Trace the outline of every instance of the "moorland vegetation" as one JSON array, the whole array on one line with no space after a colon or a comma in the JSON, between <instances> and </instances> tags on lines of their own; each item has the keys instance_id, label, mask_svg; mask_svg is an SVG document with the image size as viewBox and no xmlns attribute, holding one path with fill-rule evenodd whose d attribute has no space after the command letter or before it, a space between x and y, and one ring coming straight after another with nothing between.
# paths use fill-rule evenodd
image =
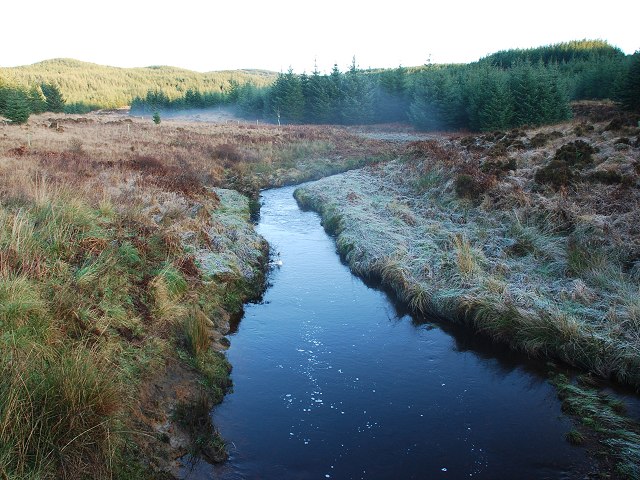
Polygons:
<instances>
[{"instance_id":1,"label":"moorland vegetation","mask_svg":"<svg viewBox=\"0 0 640 480\"><path fill-rule=\"evenodd\" d=\"M229 366L223 354L229 321L262 287L268 248L252 229L260 189L311 180L350 170L297 191L300 204L321 211L326 228L337 235L338 248L355 273L380 278L416 311L462 322L518 350L581 368L586 383L602 377L639 388L639 162L640 54L626 55L604 42L582 41L528 50L499 52L470 65L434 65L386 70L360 70L355 61L347 72L302 74L253 72L215 76L168 68L110 69L63 59L0 72L0 173L0 473L7 479L74 478L161 478L176 473L176 458L189 454L215 461L225 458L224 443L216 435L207 412L230 388ZM639 478L638 429L617 416L619 407L597 395L608 408L596 415L587 388L558 375L555 379L567 409L580 417L581 424L612 433L602 438L622 475ZM485 134L451 133L412 143L375 140L360 129L297 124L366 124L377 122L409 122L421 130L474 130ZM166 111L229 106L252 123L215 124L160 120ZM58 113L130 105L135 113L154 113L155 121L106 112L78 115ZM578 428L569 438L577 443L584 432ZM257 126L256 118L273 123Z\"/></svg>"}]
</instances>

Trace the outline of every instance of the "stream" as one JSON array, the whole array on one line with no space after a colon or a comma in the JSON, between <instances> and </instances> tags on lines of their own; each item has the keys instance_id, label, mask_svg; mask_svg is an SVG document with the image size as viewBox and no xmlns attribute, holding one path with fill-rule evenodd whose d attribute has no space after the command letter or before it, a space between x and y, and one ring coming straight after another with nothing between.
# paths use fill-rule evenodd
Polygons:
<instances>
[{"instance_id":1,"label":"stream","mask_svg":"<svg viewBox=\"0 0 640 480\"><path fill-rule=\"evenodd\" d=\"M544 364L530 361L456 327L412 317L388 296L352 275L336 253L334 241L323 231L318 214L301 211L292 196L293 186L263 192L259 232L270 243L275 265L262 303L247 305L243 319L231 330L228 357L233 367L233 390L213 412L213 421L229 444L230 460L219 467L200 462L184 474L187 479L464 479L572 479L590 463L583 449L569 445L564 436L573 426L563 414L554 390L543 377Z\"/></svg>"}]
</instances>

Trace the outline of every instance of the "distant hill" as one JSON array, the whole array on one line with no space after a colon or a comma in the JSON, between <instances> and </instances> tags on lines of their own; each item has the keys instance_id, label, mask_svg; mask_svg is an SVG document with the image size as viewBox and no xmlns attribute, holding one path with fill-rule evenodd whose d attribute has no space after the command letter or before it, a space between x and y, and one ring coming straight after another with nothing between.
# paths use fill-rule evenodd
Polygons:
<instances>
[{"instance_id":1,"label":"distant hill","mask_svg":"<svg viewBox=\"0 0 640 480\"><path fill-rule=\"evenodd\" d=\"M479 63L485 63L505 68L510 68L515 63L519 61L529 61L533 63L537 63L541 62L546 65L553 63L564 63L576 61L587 61L596 57L624 58L625 54L618 48L611 45L607 42L603 40L577 40L527 49L512 49L500 51L487 56L481 59Z\"/></svg>"},{"instance_id":2,"label":"distant hill","mask_svg":"<svg viewBox=\"0 0 640 480\"><path fill-rule=\"evenodd\" d=\"M44 82L58 85L68 104L82 104L102 108L113 108L128 105L135 96L144 97L149 90L158 90L163 92L171 99L183 96L187 90L212 91L229 91L234 82L241 84L250 82L260 87L271 84L277 78L277 73L263 70L239 70L202 73L169 66L153 66L137 68L123 68L106 66L70 59L52 59L26 66L14 67L0 67L0 77L12 83L26 86Z\"/></svg>"}]
</instances>

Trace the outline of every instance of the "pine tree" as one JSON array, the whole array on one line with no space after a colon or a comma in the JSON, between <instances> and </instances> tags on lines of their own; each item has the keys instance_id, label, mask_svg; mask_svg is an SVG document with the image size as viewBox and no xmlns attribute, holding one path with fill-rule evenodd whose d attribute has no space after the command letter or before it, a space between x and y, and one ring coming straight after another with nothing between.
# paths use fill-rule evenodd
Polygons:
<instances>
[{"instance_id":1,"label":"pine tree","mask_svg":"<svg viewBox=\"0 0 640 480\"><path fill-rule=\"evenodd\" d=\"M161 123L161 120L159 112L155 111L152 117L153 122L157 125Z\"/></svg>"},{"instance_id":2,"label":"pine tree","mask_svg":"<svg viewBox=\"0 0 640 480\"><path fill-rule=\"evenodd\" d=\"M42 91L41 86L37 85L33 85L30 89L28 93L28 97L29 101L30 109L33 114L39 114L45 112L47 107L46 99Z\"/></svg>"},{"instance_id":3,"label":"pine tree","mask_svg":"<svg viewBox=\"0 0 640 480\"><path fill-rule=\"evenodd\" d=\"M270 105L271 111L278 119L286 122L297 123L303 120L304 112L304 96L302 90L302 83L299 77L293 73L292 69L288 69L290 70L285 74L280 73L276 81L271 90L270 97Z\"/></svg>"},{"instance_id":4,"label":"pine tree","mask_svg":"<svg viewBox=\"0 0 640 480\"><path fill-rule=\"evenodd\" d=\"M43 94L46 100L46 111L60 113L64 111L65 101L62 95L58 86L54 84L46 83L42 83L40 86Z\"/></svg>"},{"instance_id":5,"label":"pine tree","mask_svg":"<svg viewBox=\"0 0 640 480\"><path fill-rule=\"evenodd\" d=\"M4 115L14 123L18 124L22 124L27 122L30 115L29 102L27 94L21 90L16 89L14 90L10 90L6 98L6 103Z\"/></svg>"},{"instance_id":6,"label":"pine tree","mask_svg":"<svg viewBox=\"0 0 640 480\"><path fill-rule=\"evenodd\" d=\"M513 113L513 98L507 81L508 73L494 67L480 66L479 68L469 71L465 84L467 107L470 128L476 131L504 130L512 127Z\"/></svg>"},{"instance_id":7,"label":"pine tree","mask_svg":"<svg viewBox=\"0 0 640 480\"><path fill-rule=\"evenodd\" d=\"M626 84L623 90L622 95L623 104L626 109L636 112L640 112L640 51L636 51L632 57L626 80Z\"/></svg>"}]
</instances>

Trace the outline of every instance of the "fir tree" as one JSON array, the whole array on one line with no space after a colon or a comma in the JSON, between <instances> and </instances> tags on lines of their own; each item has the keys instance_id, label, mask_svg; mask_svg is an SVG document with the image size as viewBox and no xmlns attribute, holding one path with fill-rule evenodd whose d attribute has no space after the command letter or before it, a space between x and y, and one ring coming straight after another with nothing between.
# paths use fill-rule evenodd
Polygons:
<instances>
[{"instance_id":1,"label":"fir tree","mask_svg":"<svg viewBox=\"0 0 640 480\"><path fill-rule=\"evenodd\" d=\"M21 90L15 89L17 90L10 90L6 97L6 103L4 115L14 123L18 124L22 124L27 122L30 115L29 102L27 94Z\"/></svg>"},{"instance_id":2,"label":"fir tree","mask_svg":"<svg viewBox=\"0 0 640 480\"><path fill-rule=\"evenodd\" d=\"M64 111L65 101L62 95L58 86L54 84L50 83L42 83L40 86L43 94L46 100L46 111L60 113Z\"/></svg>"},{"instance_id":3,"label":"fir tree","mask_svg":"<svg viewBox=\"0 0 640 480\"><path fill-rule=\"evenodd\" d=\"M285 74L279 74L278 78L272 88L270 96L270 105L272 113L286 122L297 123L303 120L304 112L304 97L302 89L302 83L299 77L293 73L292 68Z\"/></svg>"},{"instance_id":4,"label":"fir tree","mask_svg":"<svg viewBox=\"0 0 640 480\"><path fill-rule=\"evenodd\" d=\"M470 71L466 83L467 110L469 118L469 125L471 129L478 131L503 130L511 127L513 119L513 98L507 80L508 74L501 70L490 67L481 67Z\"/></svg>"},{"instance_id":5,"label":"fir tree","mask_svg":"<svg viewBox=\"0 0 640 480\"><path fill-rule=\"evenodd\" d=\"M631 64L628 71L626 82L622 95L623 103L625 108L631 111L640 112L640 51L636 51L631 59Z\"/></svg>"},{"instance_id":6,"label":"fir tree","mask_svg":"<svg viewBox=\"0 0 640 480\"><path fill-rule=\"evenodd\" d=\"M316 67L312 74L308 79L305 94L306 119L311 123L325 124L331 122L331 99L329 95L330 87L330 79L326 76L320 75Z\"/></svg>"}]
</instances>

